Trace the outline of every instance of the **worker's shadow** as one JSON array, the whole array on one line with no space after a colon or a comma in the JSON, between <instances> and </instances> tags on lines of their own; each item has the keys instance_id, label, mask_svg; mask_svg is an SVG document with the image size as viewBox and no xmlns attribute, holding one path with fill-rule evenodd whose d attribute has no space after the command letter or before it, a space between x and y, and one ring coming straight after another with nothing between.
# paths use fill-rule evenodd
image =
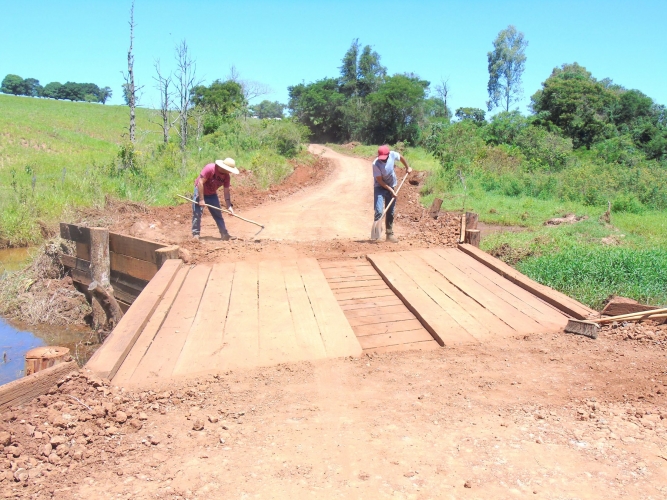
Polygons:
<instances>
[{"instance_id":1,"label":"worker's shadow","mask_svg":"<svg viewBox=\"0 0 667 500\"><path fill-rule=\"evenodd\" d=\"M200 241L223 241L220 237L204 236L200 236Z\"/></svg>"}]
</instances>

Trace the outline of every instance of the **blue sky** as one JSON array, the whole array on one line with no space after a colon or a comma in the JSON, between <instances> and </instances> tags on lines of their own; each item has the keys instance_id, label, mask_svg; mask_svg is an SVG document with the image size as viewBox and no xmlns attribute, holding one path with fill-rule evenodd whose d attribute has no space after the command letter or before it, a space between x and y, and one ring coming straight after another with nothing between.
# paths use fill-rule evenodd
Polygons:
<instances>
[{"instance_id":1,"label":"blue sky","mask_svg":"<svg viewBox=\"0 0 667 500\"><path fill-rule=\"evenodd\" d=\"M531 96L556 65L577 61L599 78L609 77L625 87L640 89L661 104L667 104L667 1L631 1L442 1L403 2L393 1L216 1L136 0L135 69L137 84L145 86L141 103L146 106L157 104L157 93L153 88L153 62L158 57L165 69L173 68L175 43L186 39L197 62L197 73L206 83L228 76L230 65L235 65L242 78L268 84L274 91L265 98L287 102L287 86L337 75L342 57L354 37L378 51L389 73L413 72L432 82L432 89L441 77L449 77L452 109L462 106L485 107L488 76L486 55L499 31L514 23L529 42L524 80L524 97L520 107L524 112ZM90 82L113 88L112 104L122 104L121 71L125 69L129 39L128 16L130 1L62 0L20 2L0 0L0 33L4 34L0 62L0 79L8 72L39 79L43 85L51 81Z\"/></svg>"}]
</instances>

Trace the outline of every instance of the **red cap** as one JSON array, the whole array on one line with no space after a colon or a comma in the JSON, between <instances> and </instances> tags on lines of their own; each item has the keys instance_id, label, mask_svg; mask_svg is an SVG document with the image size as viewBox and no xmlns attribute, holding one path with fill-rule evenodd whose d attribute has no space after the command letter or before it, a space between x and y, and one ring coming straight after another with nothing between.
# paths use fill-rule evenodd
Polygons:
<instances>
[{"instance_id":1,"label":"red cap","mask_svg":"<svg viewBox=\"0 0 667 500\"><path fill-rule=\"evenodd\" d=\"M383 161L387 159L389 155L390 151L389 146L387 145L383 145L378 148L378 159Z\"/></svg>"}]
</instances>

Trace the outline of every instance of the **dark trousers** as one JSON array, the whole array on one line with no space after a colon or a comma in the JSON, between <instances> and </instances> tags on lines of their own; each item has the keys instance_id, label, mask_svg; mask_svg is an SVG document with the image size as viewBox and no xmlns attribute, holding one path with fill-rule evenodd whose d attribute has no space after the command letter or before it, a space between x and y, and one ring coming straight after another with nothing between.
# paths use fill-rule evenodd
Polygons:
<instances>
[{"instance_id":1,"label":"dark trousers","mask_svg":"<svg viewBox=\"0 0 667 500\"><path fill-rule=\"evenodd\" d=\"M393 196L390 191L380 186L374 186L374 220L376 221L380 219L384 210L387 205L393 198ZM397 201L395 201L387 212L385 219L387 234L393 234L393 229L394 215Z\"/></svg>"},{"instance_id":2,"label":"dark trousers","mask_svg":"<svg viewBox=\"0 0 667 500\"><path fill-rule=\"evenodd\" d=\"M200 234L201 219L204 207L198 206L198 188L195 188L193 198L196 201L193 204L192 231L193 237ZM227 234L227 231L221 211L208 207L210 214L214 219L221 235ZM204 195L204 200L206 204L220 208L220 202L217 194L211 195Z\"/></svg>"}]
</instances>

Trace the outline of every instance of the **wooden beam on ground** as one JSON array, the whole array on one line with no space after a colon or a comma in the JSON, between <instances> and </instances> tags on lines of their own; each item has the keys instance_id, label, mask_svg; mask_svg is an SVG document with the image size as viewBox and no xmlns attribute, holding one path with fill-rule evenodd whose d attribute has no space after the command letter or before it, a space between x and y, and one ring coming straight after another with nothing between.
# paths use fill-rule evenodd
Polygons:
<instances>
[{"instance_id":1,"label":"wooden beam on ground","mask_svg":"<svg viewBox=\"0 0 667 500\"><path fill-rule=\"evenodd\" d=\"M90 233L89 228L65 223L60 223L60 235L62 239L88 244L90 241Z\"/></svg>"},{"instance_id":2,"label":"wooden beam on ground","mask_svg":"<svg viewBox=\"0 0 667 500\"><path fill-rule=\"evenodd\" d=\"M87 368L103 377L110 379L114 376L145 327L174 278L182 263L180 260L169 260L150 282L99 349L93 355L86 365Z\"/></svg>"},{"instance_id":3,"label":"wooden beam on ground","mask_svg":"<svg viewBox=\"0 0 667 500\"><path fill-rule=\"evenodd\" d=\"M0 412L16 406L30 402L32 399L45 394L60 381L64 379L68 374L78 369L76 362L70 361L71 362L62 363L0 386Z\"/></svg>"},{"instance_id":4,"label":"wooden beam on ground","mask_svg":"<svg viewBox=\"0 0 667 500\"><path fill-rule=\"evenodd\" d=\"M549 287L538 283L517 271L507 264L479 249L470 245L462 244L457 247L464 252L482 263L499 274L522 288L529 291L536 296L567 314L577 319L585 320L598 315L598 313L568 296Z\"/></svg>"},{"instance_id":5,"label":"wooden beam on ground","mask_svg":"<svg viewBox=\"0 0 667 500\"><path fill-rule=\"evenodd\" d=\"M114 271L147 281L150 281L159 269L155 263L130 257L126 255L110 252L111 268Z\"/></svg>"},{"instance_id":6,"label":"wooden beam on ground","mask_svg":"<svg viewBox=\"0 0 667 500\"><path fill-rule=\"evenodd\" d=\"M155 251L155 263L158 269L162 267L162 266L166 260L173 259L178 259L179 251L180 247L177 245L173 245L161 248L160 248Z\"/></svg>"}]
</instances>

